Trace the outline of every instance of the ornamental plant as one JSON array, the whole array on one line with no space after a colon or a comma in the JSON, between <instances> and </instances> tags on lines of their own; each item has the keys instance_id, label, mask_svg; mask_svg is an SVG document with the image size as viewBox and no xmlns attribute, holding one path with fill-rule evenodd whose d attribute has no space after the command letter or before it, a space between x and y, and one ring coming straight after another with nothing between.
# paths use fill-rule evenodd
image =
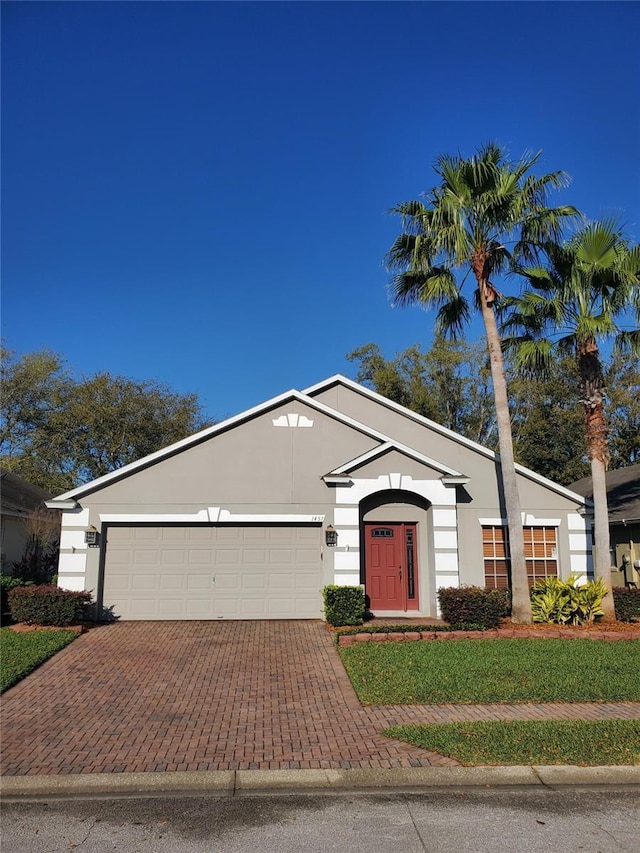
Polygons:
<instances>
[{"instance_id":1,"label":"ornamental plant","mask_svg":"<svg viewBox=\"0 0 640 853\"><path fill-rule=\"evenodd\" d=\"M559 624L579 625L593 622L604 614L601 604L608 591L602 578L582 584L578 584L576 575L572 574L564 581L556 577L550 577L537 581L533 586L531 592L531 600L532 614L534 622L545 622Z\"/></svg>"}]
</instances>

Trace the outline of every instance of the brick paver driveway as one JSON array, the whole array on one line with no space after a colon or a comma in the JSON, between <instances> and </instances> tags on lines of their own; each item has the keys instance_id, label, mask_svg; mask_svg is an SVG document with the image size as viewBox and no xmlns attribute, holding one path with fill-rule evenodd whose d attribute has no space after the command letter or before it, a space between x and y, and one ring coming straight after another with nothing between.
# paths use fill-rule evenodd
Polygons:
<instances>
[{"instance_id":1,"label":"brick paver driveway","mask_svg":"<svg viewBox=\"0 0 640 853\"><path fill-rule=\"evenodd\" d=\"M320 622L253 621L249 622L126 622L93 629L68 646L2 697L2 773L6 775L155 771L327 768L380 768L458 764L454 760L379 736L385 726L409 722L447 722L455 720L501 719L634 718L640 716L640 703L403 706L363 708L356 698L325 625Z\"/></svg>"},{"instance_id":2,"label":"brick paver driveway","mask_svg":"<svg viewBox=\"0 0 640 853\"><path fill-rule=\"evenodd\" d=\"M128 622L95 628L79 638L2 697L2 773L6 775L108 772L301 768L395 767L458 763L441 756L401 744L377 734L386 723L360 706L323 622L248 621L244 622Z\"/></svg>"}]
</instances>

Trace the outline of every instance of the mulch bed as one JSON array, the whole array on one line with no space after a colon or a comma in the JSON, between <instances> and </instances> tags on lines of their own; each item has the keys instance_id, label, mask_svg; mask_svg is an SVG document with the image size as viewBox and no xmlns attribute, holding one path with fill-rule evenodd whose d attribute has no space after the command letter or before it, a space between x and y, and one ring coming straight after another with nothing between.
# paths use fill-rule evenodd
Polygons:
<instances>
[{"instance_id":1,"label":"mulch bed","mask_svg":"<svg viewBox=\"0 0 640 853\"><path fill-rule=\"evenodd\" d=\"M559 625L544 623L534 623L526 625L513 623L509 619L505 619L502 623L501 628L512 630L541 631L550 629L564 631L579 632L587 634L594 632L637 632L640 638L640 622L634 622L630 623L624 622L597 622L574 626L568 625Z\"/></svg>"},{"instance_id":2,"label":"mulch bed","mask_svg":"<svg viewBox=\"0 0 640 853\"><path fill-rule=\"evenodd\" d=\"M64 631L73 631L79 634L83 633L88 630L88 626L82 624L78 625L62 626L53 626L39 625L24 623L17 623L6 627L8 627L15 632L29 632L41 630Z\"/></svg>"}]
</instances>

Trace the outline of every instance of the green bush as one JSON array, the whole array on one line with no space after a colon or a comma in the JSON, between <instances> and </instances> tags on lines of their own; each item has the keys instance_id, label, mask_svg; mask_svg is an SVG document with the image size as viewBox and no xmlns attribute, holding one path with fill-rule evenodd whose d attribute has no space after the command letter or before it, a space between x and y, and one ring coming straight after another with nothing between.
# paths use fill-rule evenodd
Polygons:
<instances>
[{"instance_id":1,"label":"green bush","mask_svg":"<svg viewBox=\"0 0 640 853\"><path fill-rule=\"evenodd\" d=\"M616 618L620 621L627 622L640 621L640 589L628 588L620 587L613 590Z\"/></svg>"},{"instance_id":2,"label":"green bush","mask_svg":"<svg viewBox=\"0 0 640 853\"><path fill-rule=\"evenodd\" d=\"M8 592L9 608L12 619L16 622L49 626L65 626L78 623L84 618L86 610L91 603L91 593L63 590L57 587L48 585L39 586L19 586Z\"/></svg>"},{"instance_id":3,"label":"green bush","mask_svg":"<svg viewBox=\"0 0 640 853\"><path fill-rule=\"evenodd\" d=\"M25 585L26 583L22 578L1 574L0 575L0 613L3 615L8 612L9 607L8 602L8 592L12 589L16 587Z\"/></svg>"},{"instance_id":4,"label":"green bush","mask_svg":"<svg viewBox=\"0 0 640 853\"><path fill-rule=\"evenodd\" d=\"M334 627L362 625L364 620L365 608L365 595L363 586L345 586L329 585L324 587L323 592L325 617L328 623Z\"/></svg>"},{"instance_id":5,"label":"green bush","mask_svg":"<svg viewBox=\"0 0 640 853\"><path fill-rule=\"evenodd\" d=\"M572 574L564 581L556 577L550 577L537 581L533 586L531 592L531 605L533 621L576 625L593 622L604 613L601 608L602 601L607 592L603 582L600 578L578 585L576 576Z\"/></svg>"},{"instance_id":6,"label":"green bush","mask_svg":"<svg viewBox=\"0 0 640 853\"><path fill-rule=\"evenodd\" d=\"M438 598L442 618L454 629L481 630L497 627L507 612L508 604L508 597L503 590L490 590L475 586L466 586L462 587L442 587L438 589Z\"/></svg>"}]
</instances>

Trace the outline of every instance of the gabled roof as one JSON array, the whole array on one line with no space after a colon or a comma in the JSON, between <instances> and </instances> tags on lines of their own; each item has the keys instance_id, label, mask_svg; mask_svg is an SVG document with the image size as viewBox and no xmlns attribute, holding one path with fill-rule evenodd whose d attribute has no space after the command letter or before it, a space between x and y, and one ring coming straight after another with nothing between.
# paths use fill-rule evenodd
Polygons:
<instances>
[{"instance_id":1,"label":"gabled roof","mask_svg":"<svg viewBox=\"0 0 640 853\"><path fill-rule=\"evenodd\" d=\"M499 455L487 448L415 412L340 374L336 374L331 377L305 389L302 394L313 396L336 385L340 384L436 432L492 460L499 460ZM526 467L516 463L515 467L517 472L538 483L582 505L586 504L583 496L550 480Z\"/></svg>"},{"instance_id":2,"label":"gabled roof","mask_svg":"<svg viewBox=\"0 0 640 853\"><path fill-rule=\"evenodd\" d=\"M623 468L607 471L606 480L609 520L613 524L640 522L640 463ZM586 477L572 484L569 487L589 500L593 499L592 477Z\"/></svg>"},{"instance_id":3,"label":"gabled roof","mask_svg":"<svg viewBox=\"0 0 640 853\"><path fill-rule=\"evenodd\" d=\"M389 440L375 448L333 469L327 476L336 476L353 472L354 470L371 461L392 450L396 450L402 454L419 462L445 475L457 478L464 476L458 472L402 444L392 440Z\"/></svg>"}]
</instances>

